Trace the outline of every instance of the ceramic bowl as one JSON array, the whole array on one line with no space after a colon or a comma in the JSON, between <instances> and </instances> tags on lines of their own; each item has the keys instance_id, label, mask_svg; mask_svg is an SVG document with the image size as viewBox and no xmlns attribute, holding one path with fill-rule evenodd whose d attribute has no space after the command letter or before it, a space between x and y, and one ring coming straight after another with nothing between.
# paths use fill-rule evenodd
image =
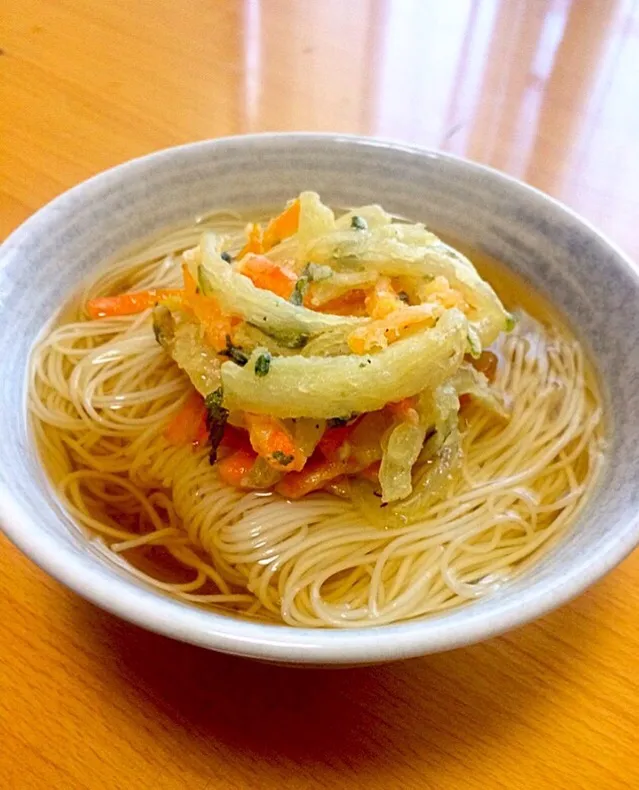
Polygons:
<instances>
[{"instance_id":1,"label":"ceramic bowl","mask_svg":"<svg viewBox=\"0 0 639 790\"><path fill-rule=\"evenodd\" d=\"M110 170L70 190L36 213L5 242L0 253L0 521L8 537L44 570L95 604L143 627L215 650L290 664L370 664L454 648L496 635L541 615L572 598L612 568L639 542L639 271L621 252L586 222L551 198L493 170L444 154L372 139L318 134L269 134L207 141L161 151ZM328 203L346 206L380 201L389 211L419 220L505 262L561 309L588 349L602 383L607 419L608 446L603 479L573 528L540 561L489 598L423 620L363 629L313 630L254 623L207 611L162 595L105 558L104 553L62 513L52 497L35 453L26 422L25 368L34 339L82 278L102 261L129 244L216 207L276 206L303 189L317 190Z\"/></svg>"}]
</instances>

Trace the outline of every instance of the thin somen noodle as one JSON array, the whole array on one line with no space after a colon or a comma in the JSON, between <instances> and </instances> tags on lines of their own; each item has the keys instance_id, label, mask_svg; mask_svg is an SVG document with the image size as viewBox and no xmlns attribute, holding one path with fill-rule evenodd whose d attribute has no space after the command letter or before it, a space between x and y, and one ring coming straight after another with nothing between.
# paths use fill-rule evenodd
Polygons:
<instances>
[{"instance_id":1,"label":"thin somen noodle","mask_svg":"<svg viewBox=\"0 0 639 790\"><path fill-rule=\"evenodd\" d=\"M284 494L282 469L270 469L274 481L250 490L224 483L211 461L208 442L178 444L167 437L167 427L194 397L193 381L158 341L153 306L133 314L88 318L87 301L125 292L172 292L182 287L184 261L192 262L204 230L214 232L234 254L245 244L246 216L217 212L115 261L90 280L33 352L30 371L30 409L35 437L48 474L67 513L103 541L106 551L144 581L183 600L242 615L298 626L366 626L390 623L448 609L496 590L566 530L582 507L602 464L602 417L598 393L579 342L558 322L539 321L522 311L513 330L488 341L497 363L492 375L491 394L502 410L474 397L463 397L453 392L453 418L440 415L442 401L436 403L434 427L423 431L402 496L389 494L358 474L337 476L329 485L293 500ZM358 343L376 342L359 307L309 341L336 364ZM404 275L385 271L374 256L363 253L366 265L380 270L350 270L340 276L367 288L381 276L400 279ZM447 287L438 293L437 309L459 314L469 297ZM291 238L274 245L270 259L282 261L295 254ZM316 275L329 259L321 243L314 243ZM402 324L397 343L419 337L419 330ZM477 315L490 308L488 297L478 290ZM239 398L257 398L259 382L248 395L229 379ZM281 359L302 359L303 353L283 346ZM477 335L483 343L488 324L476 318ZM318 300L326 287L318 275L313 292ZM443 318L419 318L438 328ZM317 309L318 321L337 316ZM375 356L368 345L360 354ZM249 366L234 369L239 378ZM239 329L254 332L250 322ZM299 268L290 277L301 279Z\"/></svg>"}]
</instances>

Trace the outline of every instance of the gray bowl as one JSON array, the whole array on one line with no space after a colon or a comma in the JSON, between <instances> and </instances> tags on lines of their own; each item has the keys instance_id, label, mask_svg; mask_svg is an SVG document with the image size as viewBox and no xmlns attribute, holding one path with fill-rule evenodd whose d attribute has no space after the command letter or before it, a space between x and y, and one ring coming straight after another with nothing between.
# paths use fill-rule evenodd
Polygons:
<instances>
[{"instance_id":1,"label":"gray bowl","mask_svg":"<svg viewBox=\"0 0 639 790\"><path fill-rule=\"evenodd\" d=\"M309 134L283 134L227 138L170 149L125 164L81 184L44 207L12 235L0 250L0 522L10 539L48 573L103 608L148 629L216 650L278 662L324 664L383 662L458 647L504 632L543 614L572 598L616 565L639 541L639 271L619 250L573 212L535 190L488 168L435 152L364 138ZM30 349L38 333L86 273L122 247L212 208L278 204L304 189L317 190L327 202L342 206L379 201L390 211L418 219L501 260L552 300L572 323L591 354L603 385L609 442L603 479L571 531L535 565L493 596L458 609L418 621L366 629L314 630L253 623L199 609L162 595L111 563L93 542L60 511L49 490L26 428L25 371Z\"/></svg>"}]
</instances>

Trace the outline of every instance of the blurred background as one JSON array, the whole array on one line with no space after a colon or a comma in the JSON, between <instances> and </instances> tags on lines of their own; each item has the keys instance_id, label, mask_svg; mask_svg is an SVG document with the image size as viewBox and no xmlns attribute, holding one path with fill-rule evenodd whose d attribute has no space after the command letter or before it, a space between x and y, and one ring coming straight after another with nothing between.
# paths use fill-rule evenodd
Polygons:
<instances>
[{"instance_id":1,"label":"blurred background","mask_svg":"<svg viewBox=\"0 0 639 790\"><path fill-rule=\"evenodd\" d=\"M0 70L0 234L5 235L35 209L67 187L111 165L158 148L207 137L268 130L319 130L371 134L435 147L498 167L566 201L602 228L630 252L639 251L632 220L639 210L639 154L639 3L635 0L315 0L115 0L103 4L76 0L5 0L2 20Z\"/></svg>"}]
</instances>

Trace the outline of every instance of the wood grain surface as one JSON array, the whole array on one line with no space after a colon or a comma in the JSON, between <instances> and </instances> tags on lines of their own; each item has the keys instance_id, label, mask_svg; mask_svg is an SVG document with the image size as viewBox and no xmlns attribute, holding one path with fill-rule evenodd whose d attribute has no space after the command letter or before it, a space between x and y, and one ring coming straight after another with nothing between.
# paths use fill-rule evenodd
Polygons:
<instances>
[{"instance_id":1,"label":"wood grain surface","mask_svg":"<svg viewBox=\"0 0 639 790\"><path fill-rule=\"evenodd\" d=\"M240 0L4 0L0 9L0 235L4 236L36 209L67 188L109 166L165 146L231 133L302 129L368 133L433 146L494 165L558 197L587 217L632 255L639 258L639 4L633 0ZM0 538L0 789L100 788L417 788L421 790L639 788L639 554L635 553L602 582L565 608L513 633L467 649L383 667L335 671L289 670L213 654L139 630L92 607L44 575L5 540Z\"/></svg>"}]
</instances>

